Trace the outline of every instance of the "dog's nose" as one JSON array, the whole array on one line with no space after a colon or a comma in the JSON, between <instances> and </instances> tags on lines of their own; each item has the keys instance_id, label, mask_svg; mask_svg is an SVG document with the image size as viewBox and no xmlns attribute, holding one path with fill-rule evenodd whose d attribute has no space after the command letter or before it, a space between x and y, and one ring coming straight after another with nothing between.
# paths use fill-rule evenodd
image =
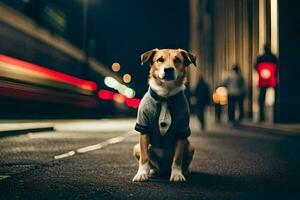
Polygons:
<instances>
[{"instance_id":1,"label":"dog's nose","mask_svg":"<svg viewBox=\"0 0 300 200\"><path fill-rule=\"evenodd\" d=\"M173 74L174 72L174 68L170 67L166 68L164 68L165 75L166 74Z\"/></svg>"},{"instance_id":2,"label":"dog's nose","mask_svg":"<svg viewBox=\"0 0 300 200\"><path fill-rule=\"evenodd\" d=\"M166 67L168 68L164 68L164 79L167 80L174 80L175 78L175 69L172 67Z\"/></svg>"}]
</instances>

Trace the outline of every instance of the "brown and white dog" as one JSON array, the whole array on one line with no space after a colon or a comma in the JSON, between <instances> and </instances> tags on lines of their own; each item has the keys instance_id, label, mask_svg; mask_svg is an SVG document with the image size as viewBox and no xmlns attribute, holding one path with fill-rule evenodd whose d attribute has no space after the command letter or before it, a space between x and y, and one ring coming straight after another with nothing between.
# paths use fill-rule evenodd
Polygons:
<instances>
[{"instance_id":1,"label":"brown and white dog","mask_svg":"<svg viewBox=\"0 0 300 200\"><path fill-rule=\"evenodd\" d=\"M134 176L133 181L147 181L152 174L158 170L154 157L158 158L162 162L167 159L165 155L171 156L169 167L165 168L169 169L170 177L170 181L181 182L186 180L184 174L189 170L189 166L192 160L194 152L194 148L187 139L190 133L189 126L189 111L184 94L187 67L191 64L196 65L196 58L193 54L181 49L153 49L141 55L142 64L149 61L151 68L149 78L149 85L150 87L148 96L151 96L150 93L154 93L159 99L166 99L168 100L174 98L176 101L176 96L180 96L184 100L184 104L172 106L176 109L185 106L187 111L184 119L180 119L175 122L168 121L168 117L175 116L167 110L170 106L164 110L166 123L172 124L176 123L180 125L168 131L164 129L165 123L163 122L161 127L155 129L161 134L161 137L168 138L164 135L175 135L175 131L180 130L181 123L187 125L185 126L189 129L185 131L187 133L186 137L171 137L175 139L174 144L172 147L171 154L167 153L165 147L158 147L151 143L153 135L150 132L154 130L156 125L160 123L162 113L157 120L157 122L136 126L136 130L140 132L139 144L135 145L133 151L134 156L139 160L139 168L137 174ZM140 113L144 113L144 109L142 111L143 101L147 97L147 92L142 101L139 110ZM164 141L164 143L172 143L172 141ZM147 106L150 103L143 103ZM161 106L161 110L163 110L163 106ZM155 154L155 157L150 155ZM183 111L177 111L181 113Z\"/></svg>"}]
</instances>

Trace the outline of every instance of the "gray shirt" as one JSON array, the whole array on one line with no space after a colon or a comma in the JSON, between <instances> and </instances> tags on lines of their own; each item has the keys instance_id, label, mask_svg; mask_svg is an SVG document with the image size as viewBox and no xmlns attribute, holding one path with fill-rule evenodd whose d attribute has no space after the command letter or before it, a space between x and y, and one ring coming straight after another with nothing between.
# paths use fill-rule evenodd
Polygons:
<instances>
[{"instance_id":1,"label":"gray shirt","mask_svg":"<svg viewBox=\"0 0 300 200\"><path fill-rule=\"evenodd\" d=\"M227 88L229 97L230 96L239 96L244 95L246 90L245 89L245 85L244 80L241 74L242 73L237 73L232 70L230 70L228 74L228 76L226 80L225 79L225 84Z\"/></svg>"},{"instance_id":2,"label":"gray shirt","mask_svg":"<svg viewBox=\"0 0 300 200\"><path fill-rule=\"evenodd\" d=\"M150 144L155 147L161 148L173 151L175 146L176 140L180 138L184 139L190 136L189 119L189 108L188 103L183 91L179 92L173 96L167 97L162 97L157 94L150 88L149 89L142 99L142 100L139 106L137 120L135 127L135 130L143 134L150 134ZM160 132L159 123L159 118L162 105L163 102L167 102L168 107L171 117L171 124L167 132L163 136Z\"/></svg>"}]
</instances>

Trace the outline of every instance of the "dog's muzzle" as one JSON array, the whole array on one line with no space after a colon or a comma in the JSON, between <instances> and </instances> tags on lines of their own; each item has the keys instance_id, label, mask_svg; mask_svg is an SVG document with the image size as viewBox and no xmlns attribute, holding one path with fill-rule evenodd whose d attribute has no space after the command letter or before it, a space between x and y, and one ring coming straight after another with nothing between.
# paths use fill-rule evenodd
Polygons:
<instances>
[{"instance_id":1,"label":"dog's muzzle","mask_svg":"<svg viewBox=\"0 0 300 200\"><path fill-rule=\"evenodd\" d=\"M160 72L159 77L164 80L175 80L176 78L176 72L174 68L172 67L166 67L168 68L164 68L163 71Z\"/></svg>"}]
</instances>

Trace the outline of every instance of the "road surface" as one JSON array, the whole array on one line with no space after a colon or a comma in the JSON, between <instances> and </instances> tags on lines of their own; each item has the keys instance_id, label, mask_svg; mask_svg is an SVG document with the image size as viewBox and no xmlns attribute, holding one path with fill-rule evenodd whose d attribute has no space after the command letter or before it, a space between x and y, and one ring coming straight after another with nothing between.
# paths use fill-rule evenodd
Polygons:
<instances>
[{"instance_id":1,"label":"road surface","mask_svg":"<svg viewBox=\"0 0 300 200\"><path fill-rule=\"evenodd\" d=\"M199 131L197 122L193 119L191 124L192 128L191 140L196 148L194 160L191 167L192 172L186 183L169 183L168 177L153 180L145 183L135 183L131 181L136 172L138 164L132 154L132 147L138 140L138 134L132 130L135 120L125 119L113 120L83 120L61 121L56 124L56 131L48 132L30 133L17 136L0 138L0 199L271 199L300 199L300 136L291 136L258 132L228 128L224 126L214 127L210 126L208 131L203 133Z\"/></svg>"}]
</instances>

